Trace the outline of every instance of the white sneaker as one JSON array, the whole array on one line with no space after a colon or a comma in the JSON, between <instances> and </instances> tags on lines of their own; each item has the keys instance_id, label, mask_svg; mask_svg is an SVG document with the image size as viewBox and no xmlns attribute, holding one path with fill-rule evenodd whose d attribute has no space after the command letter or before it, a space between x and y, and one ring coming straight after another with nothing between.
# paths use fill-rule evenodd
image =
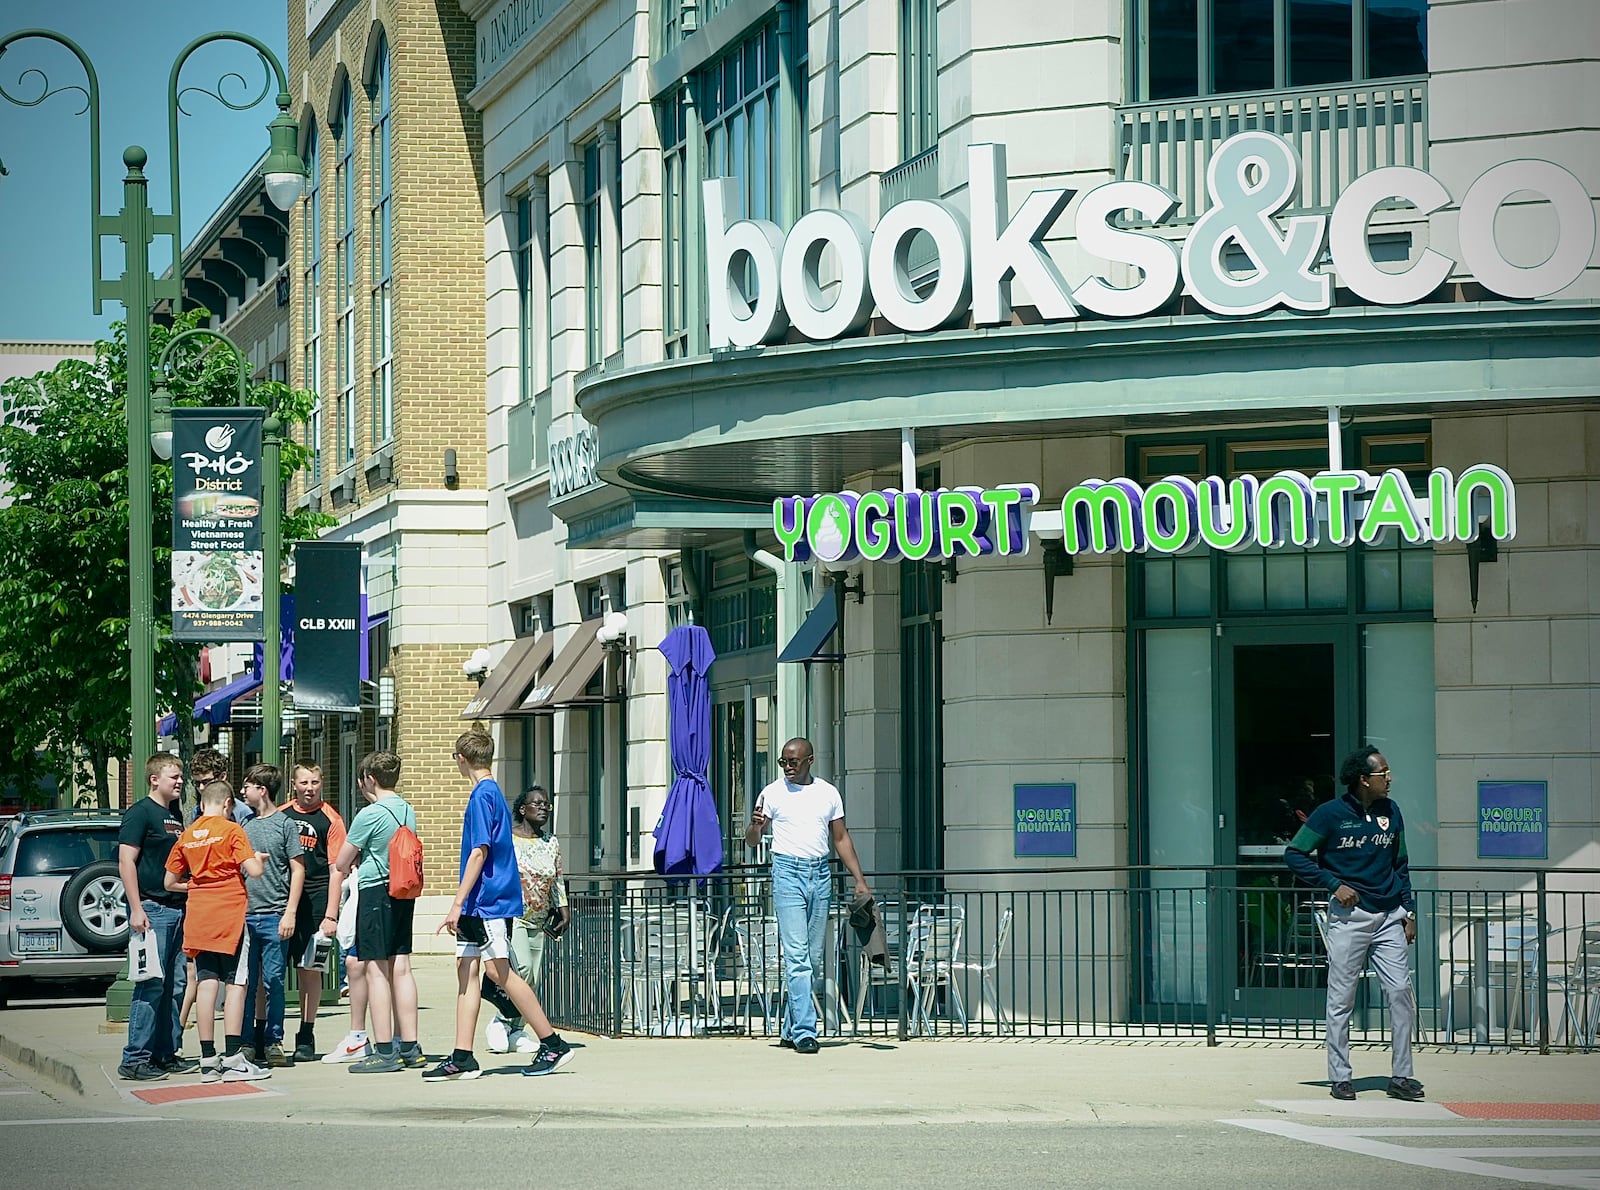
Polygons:
<instances>
[{"instance_id":1,"label":"white sneaker","mask_svg":"<svg viewBox=\"0 0 1600 1190\"><path fill-rule=\"evenodd\" d=\"M221 1082L232 1082L257 1081L270 1078L271 1074L270 1070L246 1059L241 1053L223 1057L221 1069Z\"/></svg>"},{"instance_id":2,"label":"white sneaker","mask_svg":"<svg viewBox=\"0 0 1600 1190\"><path fill-rule=\"evenodd\" d=\"M222 1075L222 1059L215 1057L207 1058L203 1056L200 1060L199 1072L202 1083L209 1083L221 1081Z\"/></svg>"},{"instance_id":3,"label":"white sneaker","mask_svg":"<svg viewBox=\"0 0 1600 1190\"><path fill-rule=\"evenodd\" d=\"M486 1043L488 1051L495 1054L504 1054L511 1051L510 1031L506 1021L498 1014L486 1025Z\"/></svg>"},{"instance_id":4,"label":"white sneaker","mask_svg":"<svg viewBox=\"0 0 1600 1190\"><path fill-rule=\"evenodd\" d=\"M364 1031L353 1031L348 1033L332 1050L322 1056L321 1062L333 1064L351 1062L370 1055L372 1051L367 1035Z\"/></svg>"},{"instance_id":5,"label":"white sneaker","mask_svg":"<svg viewBox=\"0 0 1600 1190\"><path fill-rule=\"evenodd\" d=\"M510 1034L510 1040L516 1052L522 1054L538 1053L539 1045L538 1040L524 1028L519 1028Z\"/></svg>"}]
</instances>

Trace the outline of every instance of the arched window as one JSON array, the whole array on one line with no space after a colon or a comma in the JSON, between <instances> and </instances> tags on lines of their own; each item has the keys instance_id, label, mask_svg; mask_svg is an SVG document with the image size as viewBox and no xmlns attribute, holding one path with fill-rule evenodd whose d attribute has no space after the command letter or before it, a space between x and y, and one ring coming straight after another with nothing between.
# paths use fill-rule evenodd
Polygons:
<instances>
[{"instance_id":1,"label":"arched window","mask_svg":"<svg viewBox=\"0 0 1600 1190\"><path fill-rule=\"evenodd\" d=\"M311 453L309 483L313 488L321 484L322 389L325 381L322 365L322 221L319 138L314 115L310 123L305 154L308 175L302 210L302 281L300 289L303 306L303 344L301 386L315 394L313 406L303 429L304 444Z\"/></svg>"},{"instance_id":2,"label":"arched window","mask_svg":"<svg viewBox=\"0 0 1600 1190\"><path fill-rule=\"evenodd\" d=\"M371 283L372 385L372 440L375 445L389 441L393 433L392 284L391 102L389 49L381 34L370 89L371 120L370 145L370 229L372 258Z\"/></svg>"},{"instance_id":3,"label":"arched window","mask_svg":"<svg viewBox=\"0 0 1600 1190\"><path fill-rule=\"evenodd\" d=\"M335 139L336 163L334 184L336 259L336 288L335 292L338 408L337 462L341 468L349 466L355 459L357 442L355 398L356 346L354 282L356 267L356 246L353 218L355 202L354 137L351 126L351 90L347 84L342 88L331 130Z\"/></svg>"}]
</instances>

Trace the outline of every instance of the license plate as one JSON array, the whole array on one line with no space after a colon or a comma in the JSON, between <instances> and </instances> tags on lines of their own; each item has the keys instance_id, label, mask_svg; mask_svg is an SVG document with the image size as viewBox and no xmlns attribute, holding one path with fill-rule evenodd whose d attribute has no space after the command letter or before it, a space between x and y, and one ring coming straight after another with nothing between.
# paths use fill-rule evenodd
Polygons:
<instances>
[{"instance_id":1,"label":"license plate","mask_svg":"<svg viewBox=\"0 0 1600 1190\"><path fill-rule=\"evenodd\" d=\"M60 930L18 930L18 953L58 953L61 945Z\"/></svg>"}]
</instances>

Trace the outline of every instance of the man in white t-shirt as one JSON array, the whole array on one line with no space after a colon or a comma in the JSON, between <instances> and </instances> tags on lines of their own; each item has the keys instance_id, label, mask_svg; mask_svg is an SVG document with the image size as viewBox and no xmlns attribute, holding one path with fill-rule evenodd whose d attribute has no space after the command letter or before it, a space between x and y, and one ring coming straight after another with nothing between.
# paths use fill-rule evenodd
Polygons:
<instances>
[{"instance_id":1,"label":"man in white t-shirt","mask_svg":"<svg viewBox=\"0 0 1600 1190\"><path fill-rule=\"evenodd\" d=\"M786 742L779 760L785 776L767 785L759 794L745 836L746 845L754 847L763 833L771 827L773 897L785 970L787 1002L780 1033L780 1045L805 1055L818 1053L816 1006L812 994L814 976L822 970L828 913L831 899L830 845L836 847L842 863L853 878L857 896L870 895L845 820L840 793L833 785L812 775L813 748L808 740L799 736Z\"/></svg>"}]
</instances>

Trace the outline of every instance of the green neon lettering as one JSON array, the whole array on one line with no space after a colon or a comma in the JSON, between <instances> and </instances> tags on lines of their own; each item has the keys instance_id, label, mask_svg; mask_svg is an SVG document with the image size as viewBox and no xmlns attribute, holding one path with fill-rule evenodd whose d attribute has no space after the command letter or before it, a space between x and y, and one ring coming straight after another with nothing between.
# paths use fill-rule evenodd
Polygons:
<instances>
[{"instance_id":1,"label":"green neon lettering","mask_svg":"<svg viewBox=\"0 0 1600 1190\"><path fill-rule=\"evenodd\" d=\"M1391 468L1381 476L1360 530L1360 539L1365 544L1373 544L1384 529L1391 527L1398 529L1406 541L1416 544L1426 540L1426 533L1421 523L1409 481L1403 472Z\"/></svg>"},{"instance_id":2,"label":"green neon lettering","mask_svg":"<svg viewBox=\"0 0 1600 1190\"><path fill-rule=\"evenodd\" d=\"M802 497L777 498L773 502L773 531L783 549L785 561L795 562L798 545L804 535L805 521Z\"/></svg>"},{"instance_id":3,"label":"green neon lettering","mask_svg":"<svg viewBox=\"0 0 1600 1190\"><path fill-rule=\"evenodd\" d=\"M1454 476L1448 468L1436 468L1429 475L1429 538L1436 543L1450 540L1454 531Z\"/></svg>"},{"instance_id":4,"label":"green neon lettering","mask_svg":"<svg viewBox=\"0 0 1600 1190\"><path fill-rule=\"evenodd\" d=\"M1281 472L1261 482L1257 494L1256 541L1264 547L1280 545L1288 542L1300 547L1315 545L1316 533L1313 511L1313 494L1307 479L1297 472ZM1289 531L1285 540L1274 516L1274 500L1281 506L1287 501Z\"/></svg>"},{"instance_id":5,"label":"green neon lettering","mask_svg":"<svg viewBox=\"0 0 1600 1190\"><path fill-rule=\"evenodd\" d=\"M862 558L868 561L881 561L891 550L893 542L890 520L891 508L889 500L882 492L872 491L861 495L856 507L854 533L856 545Z\"/></svg>"},{"instance_id":6,"label":"green neon lettering","mask_svg":"<svg viewBox=\"0 0 1600 1190\"><path fill-rule=\"evenodd\" d=\"M929 492L914 491L899 493L894 499L894 516L895 538L899 551L907 561L920 561L926 559L932 550L936 536L934 517L934 495ZM913 524L913 509L917 514ZM915 534L920 530L920 540Z\"/></svg>"},{"instance_id":7,"label":"green neon lettering","mask_svg":"<svg viewBox=\"0 0 1600 1190\"><path fill-rule=\"evenodd\" d=\"M999 488L982 491L980 499L990 512L991 534L997 555L1006 556L1019 552L1011 531L1009 508L1021 502L1023 493L1016 488Z\"/></svg>"},{"instance_id":8,"label":"green neon lettering","mask_svg":"<svg viewBox=\"0 0 1600 1190\"><path fill-rule=\"evenodd\" d=\"M980 556L981 550L976 534L979 516L978 501L969 492L958 490L942 490L936 494L940 529L940 554L946 558L957 556L956 546L962 546L968 556Z\"/></svg>"},{"instance_id":9,"label":"green neon lettering","mask_svg":"<svg viewBox=\"0 0 1600 1190\"><path fill-rule=\"evenodd\" d=\"M1466 470L1458 479L1455 496L1456 522L1454 527L1458 540L1469 542L1476 539L1480 526L1479 515L1474 507L1474 495L1481 490L1487 495L1489 509L1487 518L1489 531L1497 540L1508 540L1516 535L1516 515L1514 486L1508 474L1496 465L1478 464Z\"/></svg>"},{"instance_id":10,"label":"green neon lettering","mask_svg":"<svg viewBox=\"0 0 1600 1190\"><path fill-rule=\"evenodd\" d=\"M1323 472L1310 479L1314 493L1322 495L1328 518L1328 538L1335 544L1345 548L1354 543L1356 532L1351 506L1353 497L1365 486L1366 478L1361 472Z\"/></svg>"},{"instance_id":11,"label":"green neon lettering","mask_svg":"<svg viewBox=\"0 0 1600 1190\"><path fill-rule=\"evenodd\" d=\"M1152 484L1145 490L1142 510L1147 548L1159 553L1179 553L1193 545L1196 538L1195 519L1191 512L1192 491L1186 491L1183 485L1169 477ZM1169 533L1162 528L1159 515L1163 505L1171 509L1172 528Z\"/></svg>"},{"instance_id":12,"label":"green neon lettering","mask_svg":"<svg viewBox=\"0 0 1600 1190\"><path fill-rule=\"evenodd\" d=\"M1068 490L1062 500L1064 544L1067 552L1074 554L1084 551L1087 537L1087 547L1098 554L1131 548L1136 539L1142 518L1129 491L1118 485L1089 480Z\"/></svg>"},{"instance_id":13,"label":"green neon lettering","mask_svg":"<svg viewBox=\"0 0 1600 1190\"><path fill-rule=\"evenodd\" d=\"M1219 477L1206 477L1198 486L1198 519L1201 539L1211 548L1224 551L1237 549L1250 538L1257 484L1252 476L1241 476L1228 484ZM1225 493L1230 499L1224 503Z\"/></svg>"}]
</instances>

